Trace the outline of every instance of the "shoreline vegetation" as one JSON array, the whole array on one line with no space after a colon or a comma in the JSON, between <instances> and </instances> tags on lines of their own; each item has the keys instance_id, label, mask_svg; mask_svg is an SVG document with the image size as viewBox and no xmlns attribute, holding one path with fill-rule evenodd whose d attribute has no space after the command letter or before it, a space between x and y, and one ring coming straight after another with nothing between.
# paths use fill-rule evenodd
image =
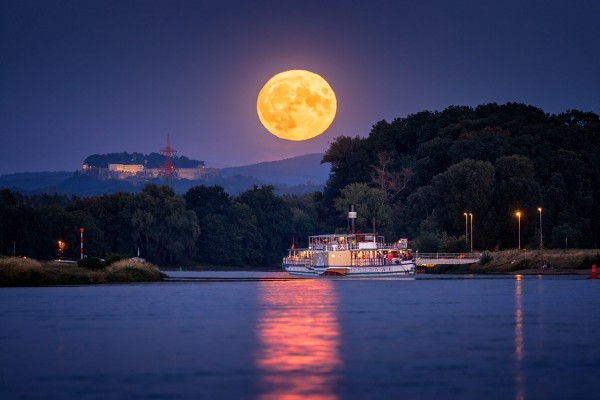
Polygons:
<instances>
[{"instance_id":1,"label":"shoreline vegetation","mask_svg":"<svg viewBox=\"0 0 600 400\"><path fill-rule=\"evenodd\" d=\"M76 264L66 264L55 261L47 262L41 262L31 258L9 257L0 259L0 287L44 286L65 285L85 285L89 284L161 282L166 276L153 264L125 259L115 262L104 268L93 269L81 267Z\"/></svg>"},{"instance_id":2,"label":"shoreline vegetation","mask_svg":"<svg viewBox=\"0 0 600 400\"><path fill-rule=\"evenodd\" d=\"M150 263L126 259L115 262L104 268L93 269L81 267L75 264L66 264L54 261L42 262L29 258L9 257L0 259L0 287L46 286L65 285L86 285L120 283L138 283L163 282L167 276L157 266ZM474 264L452 265L439 265L428 267L419 267L420 272L428 274L510 274L533 275L588 275L593 264L600 265L600 250L574 250L511 250L492 252L484 252L479 262ZM209 265L196 265L194 266L164 268L165 271L183 270L188 271L248 271L248 267L228 267ZM281 271L280 269L264 268L260 272L272 272Z\"/></svg>"},{"instance_id":3,"label":"shoreline vegetation","mask_svg":"<svg viewBox=\"0 0 600 400\"><path fill-rule=\"evenodd\" d=\"M492 252L484 251L479 262L474 264L450 265L439 265L427 268L425 272L435 274L511 274L534 275L578 274L580 275L589 274L593 264L600 265L600 250L594 249L550 250L513 250Z\"/></svg>"}]
</instances>

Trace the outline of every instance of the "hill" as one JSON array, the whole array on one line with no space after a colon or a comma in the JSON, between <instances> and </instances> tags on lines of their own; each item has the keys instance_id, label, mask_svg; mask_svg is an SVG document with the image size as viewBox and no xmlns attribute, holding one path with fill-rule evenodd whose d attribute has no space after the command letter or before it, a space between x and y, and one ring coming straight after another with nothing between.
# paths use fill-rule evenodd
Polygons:
<instances>
[{"instance_id":1,"label":"hill","mask_svg":"<svg viewBox=\"0 0 600 400\"><path fill-rule=\"evenodd\" d=\"M29 172L9 174L0 176L0 188L7 188L22 192L35 191L41 188L56 186L73 176L73 172L61 171L55 172Z\"/></svg>"},{"instance_id":2,"label":"hill","mask_svg":"<svg viewBox=\"0 0 600 400\"><path fill-rule=\"evenodd\" d=\"M298 185L310 183L323 185L327 180L330 168L328 164L320 164L323 157L323 153L315 153L272 162L264 162L247 166L226 168L221 170L221 177L227 178L239 175L252 177L268 183L277 184Z\"/></svg>"},{"instance_id":3,"label":"hill","mask_svg":"<svg viewBox=\"0 0 600 400\"><path fill-rule=\"evenodd\" d=\"M244 166L228 168L221 170L221 176L208 181L190 180L182 179L173 181L173 187L176 192L181 194L186 192L191 187L199 185L218 185L224 187L227 192L233 195L238 194L252 186L271 185L275 186L277 194L299 194L322 190L329 171L329 164L321 165L322 154L310 154L279 161L267 162ZM100 180L95 177L82 174L78 171L74 172L37 172L19 173L0 176L0 188L7 188L25 194L56 193L83 197L121 192L137 193L141 190L146 182L110 179L106 180ZM89 161L104 162L108 158L98 155L94 155L85 159ZM127 153L118 153L106 156L112 160L118 155L122 160L132 155L122 156ZM147 182L160 184L164 182L157 180L151 180ZM184 156L179 158L187 160Z\"/></svg>"}]
</instances>

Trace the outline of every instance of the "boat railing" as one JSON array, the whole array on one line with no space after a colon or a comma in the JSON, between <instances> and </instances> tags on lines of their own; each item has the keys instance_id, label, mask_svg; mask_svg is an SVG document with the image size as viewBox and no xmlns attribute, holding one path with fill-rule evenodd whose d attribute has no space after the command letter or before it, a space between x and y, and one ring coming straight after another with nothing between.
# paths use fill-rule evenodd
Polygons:
<instances>
[{"instance_id":1,"label":"boat railing","mask_svg":"<svg viewBox=\"0 0 600 400\"><path fill-rule=\"evenodd\" d=\"M382 265L386 265L386 259L379 257L375 258L371 257L367 258L356 258L352 259L351 265L354 266L367 266Z\"/></svg>"},{"instance_id":2,"label":"boat railing","mask_svg":"<svg viewBox=\"0 0 600 400\"><path fill-rule=\"evenodd\" d=\"M321 244L316 246L312 246L307 249L310 251L335 251L346 250L350 249L351 250L355 250L359 249L358 245L346 244Z\"/></svg>"},{"instance_id":3,"label":"boat railing","mask_svg":"<svg viewBox=\"0 0 600 400\"><path fill-rule=\"evenodd\" d=\"M353 258L351 261L351 266L361 267L364 266L390 266L400 264L404 261L411 261L406 259L398 258L389 259L385 257L369 257L365 258Z\"/></svg>"},{"instance_id":4,"label":"boat railing","mask_svg":"<svg viewBox=\"0 0 600 400\"><path fill-rule=\"evenodd\" d=\"M284 264L288 264L303 265L310 266L312 262L312 258L308 258L291 256L289 257L285 257L283 258L283 262Z\"/></svg>"},{"instance_id":5,"label":"boat railing","mask_svg":"<svg viewBox=\"0 0 600 400\"><path fill-rule=\"evenodd\" d=\"M372 250L378 250L401 251L407 251L408 249L400 247L395 243L390 244L386 243L364 242L360 242L358 243L328 244L320 244L309 247L305 249L294 249L297 251L328 251L351 250L363 250L367 251ZM372 247L361 247L361 243L373 244Z\"/></svg>"}]
</instances>

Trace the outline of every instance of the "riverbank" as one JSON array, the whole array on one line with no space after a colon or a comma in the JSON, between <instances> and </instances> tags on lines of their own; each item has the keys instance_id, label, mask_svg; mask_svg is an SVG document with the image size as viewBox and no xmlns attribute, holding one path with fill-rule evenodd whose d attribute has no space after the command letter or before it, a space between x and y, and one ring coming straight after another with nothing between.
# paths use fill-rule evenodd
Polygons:
<instances>
[{"instance_id":1,"label":"riverbank","mask_svg":"<svg viewBox=\"0 0 600 400\"><path fill-rule=\"evenodd\" d=\"M55 262L40 262L29 258L10 257L0 259L0 287L15 286L85 285L92 284L137 282L161 282L167 277L156 265L128 260L122 260L101 269L82 268L74 264L66 264ZM551 275L570 274L589 275L593 264L600 266L600 250L508 250L496 252L485 252L478 263L458 265L437 265L420 271L430 274L496 274ZM165 271L248 271L248 267L229 267L201 265L165 268ZM279 269L260 269L264 272L281 270Z\"/></svg>"},{"instance_id":2,"label":"riverbank","mask_svg":"<svg viewBox=\"0 0 600 400\"><path fill-rule=\"evenodd\" d=\"M160 282L166 277L155 265L128 260L121 260L101 269L93 269L82 268L74 264L66 264L55 262L40 262L34 259L14 257L0 259L0 286L4 287L13 286L36 286L59 285L77 285L132 282Z\"/></svg>"},{"instance_id":3,"label":"riverbank","mask_svg":"<svg viewBox=\"0 0 600 400\"><path fill-rule=\"evenodd\" d=\"M276 272L283 271L282 266L274 267L261 267L261 268L245 266L228 266L208 264L202 264L196 263L194 264L178 266L161 266L161 271L181 271L204 272L244 272L248 271L263 272Z\"/></svg>"},{"instance_id":4,"label":"riverbank","mask_svg":"<svg viewBox=\"0 0 600 400\"><path fill-rule=\"evenodd\" d=\"M596 249L588 250L572 249L574 250L510 250L494 252L484 252L479 262L475 264L451 265L440 265L427 268L426 273L477 273L481 274L498 273L523 274L590 274L591 268L593 264L600 266L600 251Z\"/></svg>"}]
</instances>

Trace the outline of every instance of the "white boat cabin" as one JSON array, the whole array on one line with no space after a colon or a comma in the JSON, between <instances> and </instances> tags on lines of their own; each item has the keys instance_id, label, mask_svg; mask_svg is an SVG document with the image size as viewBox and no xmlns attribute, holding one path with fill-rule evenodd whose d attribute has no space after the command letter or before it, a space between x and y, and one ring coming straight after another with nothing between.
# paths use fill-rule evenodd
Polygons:
<instances>
[{"instance_id":1,"label":"white boat cabin","mask_svg":"<svg viewBox=\"0 0 600 400\"><path fill-rule=\"evenodd\" d=\"M309 236L309 245L308 250L321 251L357 250L368 249L376 249L386 247L383 236L372 234L362 234L333 234Z\"/></svg>"}]
</instances>

